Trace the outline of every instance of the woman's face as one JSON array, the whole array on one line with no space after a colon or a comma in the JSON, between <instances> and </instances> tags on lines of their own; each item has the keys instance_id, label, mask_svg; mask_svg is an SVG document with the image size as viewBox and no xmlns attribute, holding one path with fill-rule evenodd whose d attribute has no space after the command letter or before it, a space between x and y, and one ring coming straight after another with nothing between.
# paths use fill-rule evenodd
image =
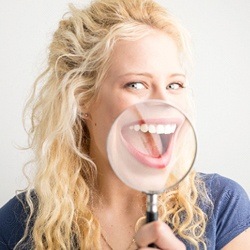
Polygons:
<instances>
[{"instance_id":1,"label":"woman's face","mask_svg":"<svg viewBox=\"0 0 250 250\"><path fill-rule=\"evenodd\" d=\"M160 99L177 103L179 107L185 106L185 89L186 81L184 72L179 61L179 54L175 42L166 34L157 30L152 30L148 35L136 41L129 41L121 40L116 43L111 58L111 64L107 73L107 77L102 81L98 98L88 110L89 116L87 123L89 129L91 141L90 146L90 155L96 164L108 163L106 149L107 137L110 129L114 121L120 113L130 106L139 102L150 99Z\"/></svg>"}]
</instances>

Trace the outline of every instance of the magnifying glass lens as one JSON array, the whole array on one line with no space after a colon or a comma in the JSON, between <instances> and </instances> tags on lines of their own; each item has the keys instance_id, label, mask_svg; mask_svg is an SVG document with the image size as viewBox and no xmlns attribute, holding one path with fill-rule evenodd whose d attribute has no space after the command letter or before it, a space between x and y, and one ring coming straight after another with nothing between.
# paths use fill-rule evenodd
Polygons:
<instances>
[{"instance_id":1,"label":"magnifying glass lens","mask_svg":"<svg viewBox=\"0 0 250 250\"><path fill-rule=\"evenodd\" d=\"M197 147L195 131L190 121L185 114L175 107L161 100L149 100L129 107L123 112L119 116L112 125L108 138L107 145L108 156L111 166L116 174L125 184L134 189L149 194L160 193L178 184L188 173L193 165L196 154Z\"/></svg>"}]
</instances>

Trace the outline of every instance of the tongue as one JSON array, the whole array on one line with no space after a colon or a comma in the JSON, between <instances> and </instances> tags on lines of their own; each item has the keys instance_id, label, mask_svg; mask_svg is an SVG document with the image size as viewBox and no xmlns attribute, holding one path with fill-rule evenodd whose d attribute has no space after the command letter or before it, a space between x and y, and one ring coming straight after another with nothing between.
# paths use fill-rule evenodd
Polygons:
<instances>
[{"instance_id":1,"label":"tongue","mask_svg":"<svg viewBox=\"0 0 250 250\"><path fill-rule=\"evenodd\" d=\"M162 149L161 151L160 149L162 144L161 143L160 136L156 134L145 133L145 136L141 136L141 139L145 141L144 142L145 147L148 152L148 154L155 158L157 158L161 156ZM160 146L157 146L158 145Z\"/></svg>"},{"instance_id":2,"label":"tongue","mask_svg":"<svg viewBox=\"0 0 250 250\"><path fill-rule=\"evenodd\" d=\"M124 138L127 142L129 144L138 151L146 155L148 155L155 158L159 158L161 155L165 153L166 145L165 146L162 144L166 144L161 136L157 134L152 134L148 132L144 133L140 131L136 131L128 129L124 129L122 132Z\"/></svg>"}]
</instances>

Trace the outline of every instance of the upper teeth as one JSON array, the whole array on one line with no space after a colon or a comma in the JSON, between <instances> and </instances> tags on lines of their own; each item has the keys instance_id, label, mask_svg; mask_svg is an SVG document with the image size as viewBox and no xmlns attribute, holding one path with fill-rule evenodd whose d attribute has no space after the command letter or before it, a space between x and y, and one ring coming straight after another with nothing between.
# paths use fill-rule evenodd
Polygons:
<instances>
[{"instance_id":1,"label":"upper teeth","mask_svg":"<svg viewBox=\"0 0 250 250\"><path fill-rule=\"evenodd\" d=\"M136 125L132 125L129 127L131 130L140 131L145 133L148 132L154 134L154 133L161 134L170 134L175 132L177 125L175 124L166 124L168 125L160 124L156 124L158 125L152 124L140 124L142 125L137 124Z\"/></svg>"}]
</instances>

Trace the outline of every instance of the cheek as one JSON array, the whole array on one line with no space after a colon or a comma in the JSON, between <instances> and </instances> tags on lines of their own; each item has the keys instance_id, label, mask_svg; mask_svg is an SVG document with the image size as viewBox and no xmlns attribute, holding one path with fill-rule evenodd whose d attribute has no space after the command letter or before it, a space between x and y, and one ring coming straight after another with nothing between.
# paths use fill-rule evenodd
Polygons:
<instances>
[{"instance_id":1,"label":"cheek","mask_svg":"<svg viewBox=\"0 0 250 250\"><path fill-rule=\"evenodd\" d=\"M115 120L120 114L127 106L125 102L123 102L120 100L111 100L107 101L108 99L104 100L101 100L98 105L92 109L91 116L92 117L90 126L91 128L91 132L92 136L96 138L96 141L101 139L102 143L106 143L106 140L111 127Z\"/></svg>"},{"instance_id":2,"label":"cheek","mask_svg":"<svg viewBox=\"0 0 250 250\"><path fill-rule=\"evenodd\" d=\"M108 125L109 125L109 127L113 124L115 120L127 107L133 104L129 99L120 94L121 95L115 95L114 93L114 96L108 97L100 102L100 116L103 118L99 120L101 120Z\"/></svg>"},{"instance_id":3,"label":"cheek","mask_svg":"<svg viewBox=\"0 0 250 250\"><path fill-rule=\"evenodd\" d=\"M193 108L194 110L193 104L193 100L190 95L185 92L186 93L175 95L171 95L168 100L170 104L172 104L178 109L179 109L189 116L193 113Z\"/></svg>"},{"instance_id":4,"label":"cheek","mask_svg":"<svg viewBox=\"0 0 250 250\"><path fill-rule=\"evenodd\" d=\"M92 119L89 125L90 131L90 135L94 141L95 145L102 145L102 148L106 143L107 137L112 125L117 117L128 107L139 101L135 97L134 99L120 91L118 92L102 92L102 95L98 102L92 108L90 112Z\"/></svg>"}]
</instances>

